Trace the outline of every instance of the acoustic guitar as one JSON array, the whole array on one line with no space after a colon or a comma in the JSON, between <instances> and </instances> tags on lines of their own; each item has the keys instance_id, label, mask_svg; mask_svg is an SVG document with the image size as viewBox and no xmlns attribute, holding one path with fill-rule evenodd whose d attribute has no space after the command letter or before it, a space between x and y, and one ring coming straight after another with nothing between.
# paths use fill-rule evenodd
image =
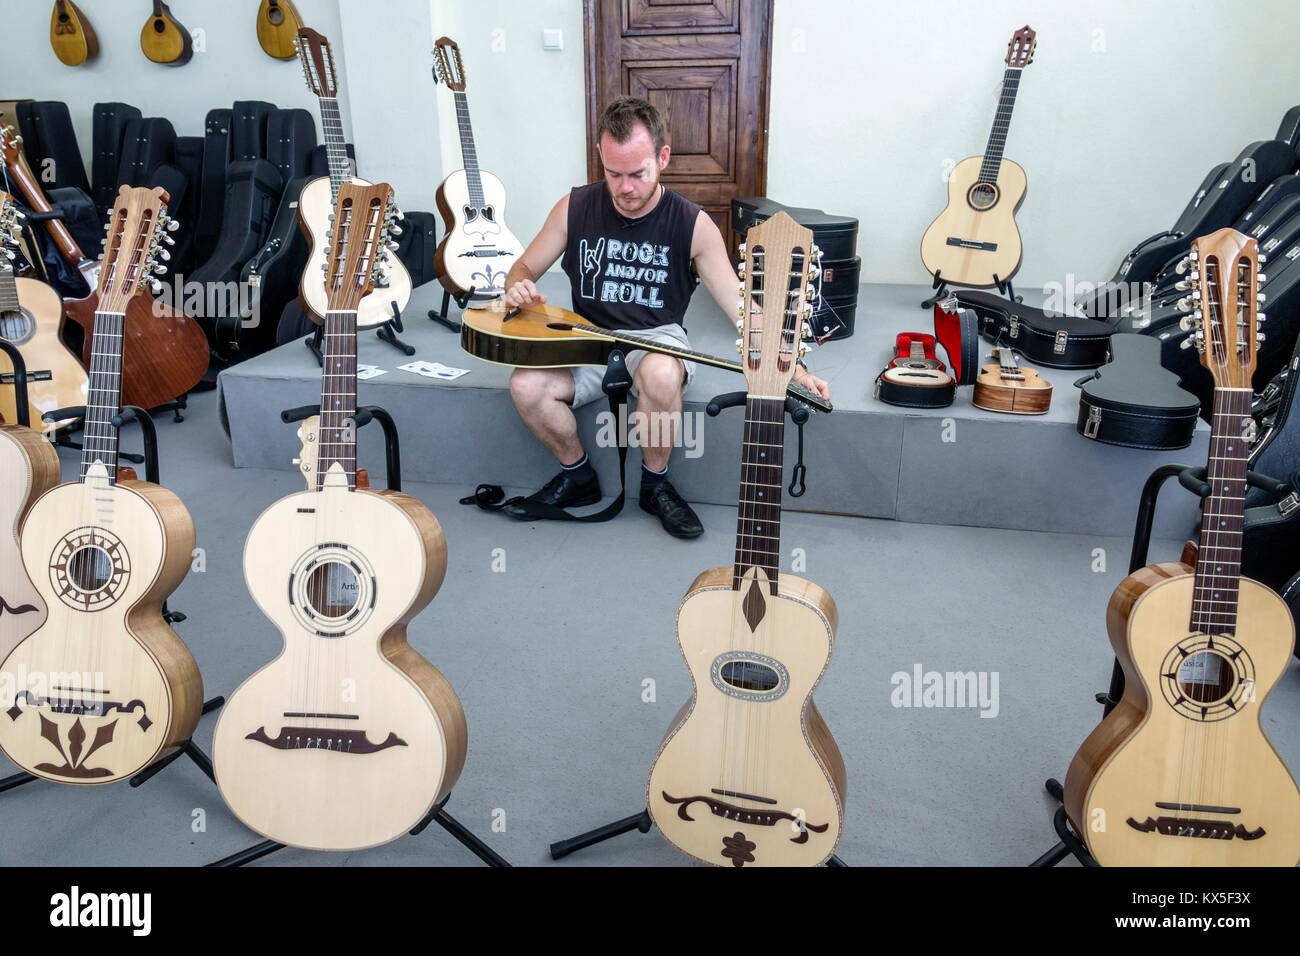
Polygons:
<instances>
[{"instance_id":1,"label":"acoustic guitar","mask_svg":"<svg viewBox=\"0 0 1300 956\"><path fill-rule=\"evenodd\" d=\"M20 532L22 564L48 610L47 620L0 662L0 686L17 689L13 705L0 713L0 750L25 771L50 781L75 784L106 784L132 775L189 738L198 722L203 699L201 677L189 651L163 619L161 606L189 569L195 541L193 522L177 496L154 484L117 478L118 431L111 421L120 406L121 340L127 304L152 272L159 243L167 222L165 190L122 187L111 215L103 270L99 280L94 352L79 480L47 490L31 507Z\"/></svg>"},{"instance_id":2,"label":"acoustic guitar","mask_svg":"<svg viewBox=\"0 0 1300 956\"><path fill-rule=\"evenodd\" d=\"M60 339L63 316L59 296L51 287L36 279L15 277L12 263L21 217L9 194L0 190L0 338L18 348L27 370L27 390L31 416L37 420L46 411L85 404L89 384L85 370ZM8 356L0 351L0 422L17 422L16 395L12 384L14 368ZM68 423L63 421L52 424L56 429Z\"/></svg>"},{"instance_id":3,"label":"acoustic guitar","mask_svg":"<svg viewBox=\"0 0 1300 956\"><path fill-rule=\"evenodd\" d=\"M579 315L548 304L536 304L513 310L498 302L485 304L482 309L467 310L462 317L461 347L468 354L493 364L539 368L585 366L605 366L612 351L639 348L739 373L743 372L742 364L721 359L713 355L644 338L633 332L607 330L589 324ZM817 393L790 382L788 393L820 411L831 412L834 406Z\"/></svg>"},{"instance_id":4,"label":"acoustic guitar","mask_svg":"<svg viewBox=\"0 0 1300 956\"><path fill-rule=\"evenodd\" d=\"M83 13L71 0L56 0L51 16L50 43L59 60L69 66L78 66L97 57L99 52L99 45L95 32Z\"/></svg>"},{"instance_id":5,"label":"acoustic guitar","mask_svg":"<svg viewBox=\"0 0 1300 956\"><path fill-rule=\"evenodd\" d=\"M153 298L147 291L137 291L127 303L122 345L121 386L123 403L152 409L184 394L201 379L209 364L209 346L204 332L193 319ZM85 297L63 299L64 317L82 329L81 363L89 369L92 364L98 300L97 288L100 263L86 257L59 218L46 219L44 226L64 260L77 269L91 292ZM22 138L7 126L0 130L0 150L8 176L22 193L28 207L42 213L52 209L21 152ZM165 273L172 236L164 234L157 254L159 274ZM157 288L157 280L150 277L152 286Z\"/></svg>"},{"instance_id":6,"label":"acoustic guitar","mask_svg":"<svg viewBox=\"0 0 1300 956\"><path fill-rule=\"evenodd\" d=\"M1043 414L1049 411L1053 384L1041 378L1035 370L1018 366L1013 349L1000 347L993 350L999 364L984 365L975 382L972 404L985 410L1018 414Z\"/></svg>"},{"instance_id":7,"label":"acoustic guitar","mask_svg":"<svg viewBox=\"0 0 1300 956\"><path fill-rule=\"evenodd\" d=\"M1009 44L1001 95L984 155L967 158L956 165L948 179L948 205L926 230L921 243L921 258L927 270L949 283L970 286L990 286L1010 278L1019 268L1023 251L1014 216L1027 190L1024 169L1002 156L1021 73L1032 60L1036 42L1036 32L1026 26L1015 32Z\"/></svg>"},{"instance_id":8,"label":"acoustic guitar","mask_svg":"<svg viewBox=\"0 0 1300 956\"><path fill-rule=\"evenodd\" d=\"M0 662L4 659L35 630L45 622L47 611L45 603L23 567L19 545L18 531L32 503L60 481L61 466L54 448L41 433L21 424L0 424L0 522L5 530L0 542ZM14 703L0 692L0 710Z\"/></svg>"},{"instance_id":9,"label":"acoustic guitar","mask_svg":"<svg viewBox=\"0 0 1300 956\"><path fill-rule=\"evenodd\" d=\"M290 60L298 56L294 42L297 32L305 25L291 0L262 0L257 16L256 29L258 41L264 51L271 57L282 60Z\"/></svg>"},{"instance_id":10,"label":"acoustic guitar","mask_svg":"<svg viewBox=\"0 0 1300 956\"><path fill-rule=\"evenodd\" d=\"M1264 700L1288 666L1296 639L1288 605L1273 591L1240 573L1243 521L1258 324L1258 254L1256 240L1229 228L1195 240L1189 257L1199 292L1199 308L1184 318L1193 342L1215 383L1206 480L1212 491L1203 501L1199 548L1188 547L1183 561L1147 566L1129 575L1111 596L1106 615L1108 632L1126 679L1122 699L1087 739L1072 761L1065 781L1064 804L1068 817L1100 864L1136 866L1295 866L1300 859L1300 789L1262 730L1260 714Z\"/></svg>"},{"instance_id":11,"label":"acoustic guitar","mask_svg":"<svg viewBox=\"0 0 1300 956\"><path fill-rule=\"evenodd\" d=\"M166 3L161 0L153 0L153 12L142 29L140 40L141 48L148 59L156 63L174 66L180 66L189 62L193 55L193 42L189 30L174 17Z\"/></svg>"},{"instance_id":12,"label":"acoustic guitar","mask_svg":"<svg viewBox=\"0 0 1300 956\"><path fill-rule=\"evenodd\" d=\"M447 551L441 526L423 504L399 492L356 489L356 320L359 304L372 287L375 270L387 253L386 228L395 219L389 186L341 185L328 262L328 310L324 340L322 400L310 490L288 496L264 511L250 531L245 548L245 578L255 602L283 633L282 654L245 681L226 702L213 737L217 785L231 810L249 827L271 839L294 846L324 850L358 849L382 844L410 830L455 785L466 756L466 721L459 701L447 680L406 642L406 626L436 593L446 573Z\"/></svg>"},{"instance_id":13,"label":"acoustic guitar","mask_svg":"<svg viewBox=\"0 0 1300 956\"><path fill-rule=\"evenodd\" d=\"M846 777L839 751L811 696L830 661L837 615L833 599L813 583L779 572L785 390L793 377L812 303L805 300L809 265L815 256L811 231L782 212L750 229L741 250L746 266L744 301L753 307L742 311L743 364L748 387L734 566L715 568L698 575L677 610L677 638L694 683L693 695L674 720L654 760L647 785L647 806L654 823L677 848L703 862L737 867L815 865L831 857L842 834Z\"/></svg>"},{"instance_id":14,"label":"acoustic guitar","mask_svg":"<svg viewBox=\"0 0 1300 956\"><path fill-rule=\"evenodd\" d=\"M456 43L444 36L435 43L435 74L452 90L456 107L464 168L450 173L437 190L436 203L444 222L444 238L435 251L435 273L446 290L458 297L472 295L474 299L493 299L504 295L506 275L524 251L522 245L505 223L506 190L497 176L479 168L465 90L466 80L460 51Z\"/></svg>"},{"instance_id":15,"label":"acoustic guitar","mask_svg":"<svg viewBox=\"0 0 1300 956\"><path fill-rule=\"evenodd\" d=\"M324 276L329 249L328 230L342 184L371 185L366 181L352 176L337 98L337 77L329 41L311 28L301 28L296 37L297 50L308 87L318 98L330 175L311 180L303 188L298 205L298 221L311 249L299 288L299 299L305 313L317 324L324 324L327 298ZM410 276L400 259L393 258L376 280L376 287L359 302L357 328L364 329L377 326L394 318L394 307L403 312L410 300L412 285ZM401 235L401 226L394 222L390 230L392 235Z\"/></svg>"}]
</instances>

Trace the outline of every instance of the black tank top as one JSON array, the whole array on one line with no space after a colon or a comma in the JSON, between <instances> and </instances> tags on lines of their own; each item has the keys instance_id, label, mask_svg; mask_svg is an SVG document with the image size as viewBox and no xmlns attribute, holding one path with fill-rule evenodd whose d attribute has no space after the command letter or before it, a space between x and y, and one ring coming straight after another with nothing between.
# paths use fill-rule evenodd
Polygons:
<instances>
[{"instance_id":1,"label":"black tank top","mask_svg":"<svg viewBox=\"0 0 1300 956\"><path fill-rule=\"evenodd\" d=\"M698 281L692 265L690 253L694 229L701 207L665 186L656 208L641 218L629 219L617 212L604 181L572 188L568 209L568 243L561 264L570 281L574 311L594 324L608 329L637 330L683 322L685 311Z\"/></svg>"}]
</instances>

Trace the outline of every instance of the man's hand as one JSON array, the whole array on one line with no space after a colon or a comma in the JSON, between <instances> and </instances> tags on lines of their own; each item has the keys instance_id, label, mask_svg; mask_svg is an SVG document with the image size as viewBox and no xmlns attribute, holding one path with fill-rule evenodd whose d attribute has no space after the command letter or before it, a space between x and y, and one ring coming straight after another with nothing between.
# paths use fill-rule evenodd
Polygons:
<instances>
[{"instance_id":1,"label":"man's hand","mask_svg":"<svg viewBox=\"0 0 1300 956\"><path fill-rule=\"evenodd\" d=\"M794 383L817 393L823 398L830 401L830 394L828 384L823 380L813 375L805 369L799 366L794 377Z\"/></svg>"},{"instance_id":2,"label":"man's hand","mask_svg":"<svg viewBox=\"0 0 1300 956\"><path fill-rule=\"evenodd\" d=\"M542 304L546 303L546 297L539 292L533 281L526 279L522 279L510 286L505 297L505 304L513 309L535 304Z\"/></svg>"}]
</instances>

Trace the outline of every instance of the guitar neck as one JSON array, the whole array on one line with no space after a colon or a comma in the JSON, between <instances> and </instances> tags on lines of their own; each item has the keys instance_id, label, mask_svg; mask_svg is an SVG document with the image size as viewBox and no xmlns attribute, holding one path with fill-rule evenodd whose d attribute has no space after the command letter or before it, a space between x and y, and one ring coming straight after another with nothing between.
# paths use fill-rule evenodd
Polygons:
<instances>
[{"instance_id":1,"label":"guitar neck","mask_svg":"<svg viewBox=\"0 0 1300 956\"><path fill-rule=\"evenodd\" d=\"M1207 476L1212 492L1203 502L1201 529L1190 626L1193 631L1209 634L1234 635L1237 615L1246 477L1250 443L1246 437L1251 418L1252 391L1247 388L1215 388Z\"/></svg>"},{"instance_id":2,"label":"guitar neck","mask_svg":"<svg viewBox=\"0 0 1300 956\"><path fill-rule=\"evenodd\" d=\"M333 97L319 97L323 133L327 152L331 191L331 209L337 202L339 187L349 181L351 177L341 116L337 99Z\"/></svg>"},{"instance_id":3,"label":"guitar neck","mask_svg":"<svg viewBox=\"0 0 1300 956\"><path fill-rule=\"evenodd\" d=\"M22 193L28 205L36 212L49 213L52 208L34 177L25 158L20 152L16 161L8 165L7 172ZM45 226L60 253L69 264L79 268L87 261L83 253L60 218L45 219Z\"/></svg>"},{"instance_id":4,"label":"guitar neck","mask_svg":"<svg viewBox=\"0 0 1300 956\"><path fill-rule=\"evenodd\" d=\"M785 416L784 399L750 396L747 400L743 442L733 589L740 590L745 575L750 569L762 570L770 582L770 593L776 595L779 560Z\"/></svg>"},{"instance_id":5,"label":"guitar neck","mask_svg":"<svg viewBox=\"0 0 1300 956\"><path fill-rule=\"evenodd\" d=\"M466 173L470 202L477 207L485 204L479 167L477 159L466 94L462 91L453 91L456 105L458 125L464 166Z\"/></svg>"},{"instance_id":6,"label":"guitar neck","mask_svg":"<svg viewBox=\"0 0 1300 956\"><path fill-rule=\"evenodd\" d=\"M20 306L14 273L11 264L0 265L0 312L7 312L19 310Z\"/></svg>"},{"instance_id":7,"label":"guitar neck","mask_svg":"<svg viewBox=\"0 0 1300 956\"><path fill-rule=\"evenodd\" d=\"M97 311L95 315L83 440L83 452L79 479L84 481L90 467L98 461L106 467L109 483L116 483L118 448L118 430L111 422L120 409L124 313Z\"/></svg>"},{"instance_id":8,"label":"guitar neck","mask_svg":"<svg viewBox=\"0 0 1300 956\"><path fill-rule=\"evenodd\" d=\"M998 107L984 154L978 182L996 183L1000 169L1006 138L1015 101L1021 69L1010 66L1005 72Z\"/></svg>"},{"instance_id":9,"label":"guitar neck","mask_svg":"<svg viewBox=\"0 0 1300 956\"><path fill-rule=\"evenodd\" d=\"M325 476L336 461L346 473L349 490L356 490L356 430L355 425L357 378L357 311L329 310L326 315L323 352L320 427L316 489L321 490Z\"/></svg>"}]
</instances>

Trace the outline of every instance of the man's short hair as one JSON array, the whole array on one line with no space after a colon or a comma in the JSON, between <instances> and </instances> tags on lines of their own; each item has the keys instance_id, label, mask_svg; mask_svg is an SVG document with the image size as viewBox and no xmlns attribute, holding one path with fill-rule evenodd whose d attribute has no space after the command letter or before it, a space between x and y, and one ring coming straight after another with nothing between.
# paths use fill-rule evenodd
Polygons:
<instances>
[{"instance_id":1,"label":"man's short hair","mask_svg":"<svg viewBox=\"0 0 1300 956\"><path fill-rule=\"evenodd\" d=\"M602 113L597 130L597 142L608 131L616 143L625 143L634 135L637 125L644 126L654 142L656 154L660 152L666 143L666 128L661 112L647 100L638 97L622 96L610 103Z\"/></svg>"}]
</instances>

